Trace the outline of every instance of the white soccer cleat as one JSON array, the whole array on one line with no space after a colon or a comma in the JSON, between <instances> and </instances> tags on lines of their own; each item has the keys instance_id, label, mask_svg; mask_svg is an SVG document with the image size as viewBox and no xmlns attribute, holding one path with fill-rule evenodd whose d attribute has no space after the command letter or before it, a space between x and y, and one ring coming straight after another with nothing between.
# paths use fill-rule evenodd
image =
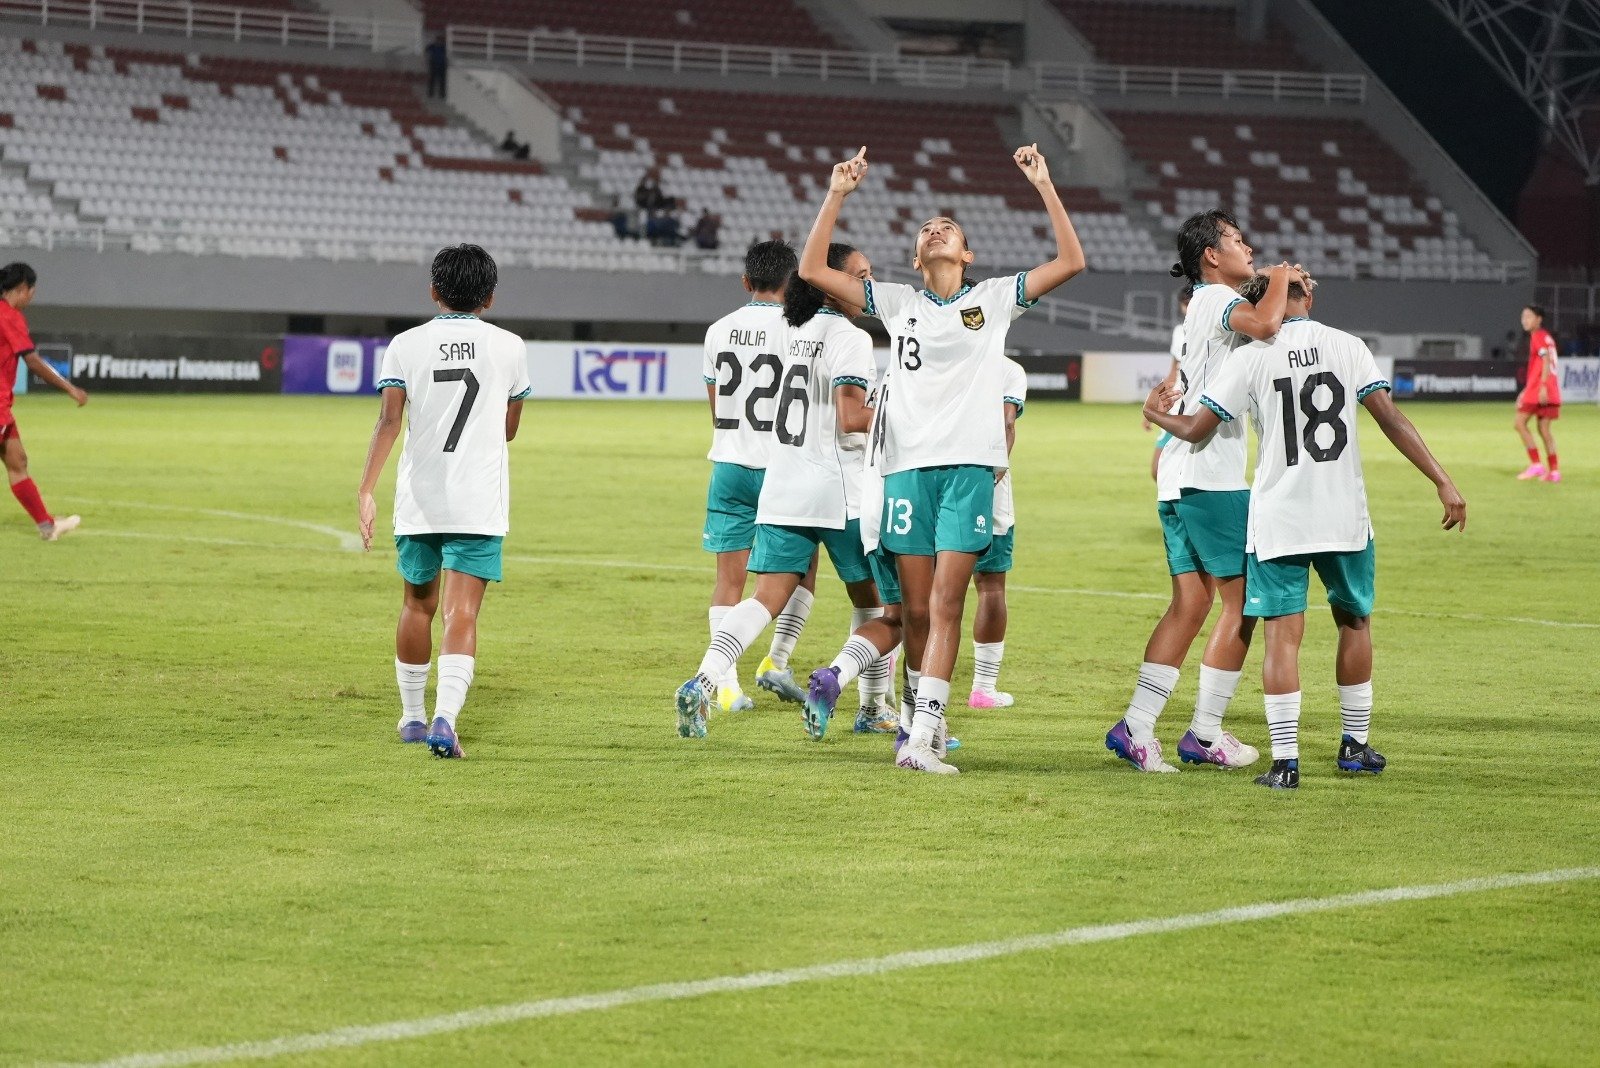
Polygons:
<instances>
[{"instance_id":1,"label":"white soccer cleat","mask_svg":"<svg viewBox=\"0 0 1600 1068\"><path fill-rule=\"evenodd\" d=\"M738 687L723 685L718 688L717 702L722 711L735 713L752 710L754 706L753 700Z\"/></svg>"},{"instance_id":2,"label":"white soccer cleat","mask_svg":"<svg viewBox=\"0 0 1600 1068\"><path fill-rule=\"evenodd\" d=\"M49 529L41 531L41 539L52 542L77 529L81 524L81 517L76 514L63 517L59 517L54 520Z\"/></svg>"},{"instance_id":3,"label":"white soccer cleat","mask_svg":"<svg viewBox=\"0 0 1600 1068\"><path fill-rule=\"evenodd\" d=\"M970 694L968 704L970 708L978 709L1009 708L1014 704L1014 696L1004 691L973 689Z\"/></svg>"},{"instance_id":4,"label":"white soccer cleat","mask_svg":"<svg viewBox=\"0 0 1600 1068\"><path fill-rule=\"evenodd\" d=\"M1209 747L1203 746L1191 728L1179 742L1178 752L1182 762L1200 765L1212 765L1226 769L1245 767L1260 759L1260 752L1254 747L1241 742L1232 733L1222 732Z\"/></svg>"},{"instance_id":5,"label":"white soccer cleat","mask_svg":"<svg viewBox=\"0 0 1600 1068\"><path fill-rule=\"evenodd\" d=\"M945 763L931 748L906 745L899 750L896 760L896 766L903 769L941 775L959 775L959 769L952 765Z\"/></svg>"}]
</instances>

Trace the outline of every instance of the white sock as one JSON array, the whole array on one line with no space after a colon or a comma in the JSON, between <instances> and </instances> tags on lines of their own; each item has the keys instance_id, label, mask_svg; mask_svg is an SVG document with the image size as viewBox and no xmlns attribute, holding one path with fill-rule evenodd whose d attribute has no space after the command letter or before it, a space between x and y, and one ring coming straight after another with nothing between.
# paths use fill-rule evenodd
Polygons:
<instances>
[{"instance_id":1,"label":"white sock","mask_svg":"<svg viewBox=\"0 0 1600 1068\"><path fill-rule=\"evenodd\" d=\"M429 662L418 665L407 664L397 657L395 661L396 678L400 693L402 708L401 723L412 722L424 722L426 718L425 692L431 668Z\"/></svg>"},{"instance_id":2,"label":"white sock","mask_svg":"<svg viewBox=\"0 0 1600 1068\"><path fill-rule=\"evenodd\" d=\"M1005 644L1003 640L995 643L981 643L974 641L974 690L987 693L994 693L998 686L998 680Z\"/></svg>"},{"instance_id":3,"label":"white sock","mask_svg":"<svg viewBox=\"0 0 1600 1068\"><path fill-rule=\"evenodd\" d=\"M879 652L871 642L857 635L852 635L830 665L838 671L838 677L841 688L853 681L874 665L880 658Z\"/></svg>"},{"instance_id":4,"label":"white sock","mask_svg":"<svg viewBox=\"0 0 1600 1068\"><path fill-rule=\"evenodd\" d=\"M868 668L864 670L859 680L860 694L860 702L862 706L875 706L883 699L893 704L893 682L898 646L882 655Z\"/></svg>"},{"instance_id":5,"label":"white sock","mask_svg":"<svg viewBox=\"0 0 1600 1068\"><path fill-rule=\"evenodd\" d=\"M748 645L760 635L772 618L769 612L758 600L750 598L726 611L720 628L714 635L697 673L704 687L714 690L736 664Z\"/></svg>"},{"instance_id":6,"label":"white sock","mask_svg":"<svg viewBox=\"0 0 1600 1068\"><path fill-rule=\"evenodd\" d=\"M453 729L465 701L475 673L475 657L463 654L441 654L438 659L439 673L436 695L436 717L444 717Z\"/></svg>"},{"instance_id":7,"label":"white sock","mask_svg":"<svg viewBox=\"0 0 1600 1068\"><path fill-rule=\"evenodd\" d=\"M733 606L712 606L709 610L710 633L713 638L721 627L723 621ZM715 680L717 687L730 687L736 690L742 691L737 672L737 662L735 661L722 676Z\"/></svg>"},{"instance_id":8,"label":"white sock","mask_svg":"<svg viewBox=\"0 0 1600 1068\"><path fill-rule=\"evenodd\" d=\"M1359 743L1366 744L1368 739L1373 701L1372 685L1370 681L1349 686L1339 685L1342 731Z\"/></svg>"},{"instance_id":9,"label":"white sock","mask_svg":"<svg viewBox=\"0 0 1600 1068\"><path fill-rule=\"evenodd\" d=\"M1190 729L1202 743L1209 745L1220 736L1222 720L1227 708L1237 689L1242 671L1227 671L1202 665L1199 672L1197 701Z\"/></svg>"},{"instance_id":10,"label":"white sock","mask_svg":"<svg viewBox=\"0 0 1600 1068\"><path fill-rule=\"evenodd\" d=\"M1265 694L1265 707L1269 730L1273 760L1298 759L1298 726L1302 695L1298 691L1288 694Z\"/></svg>"},{"instance_id":11,"label":"white sock","mask_svg":"<svg viewBox=\"0 0 1600 1068\"><path fill-rule=\"evenodd\" d=\"M1140 666L1138 680L1124 718L1128 726L1131 737L1136 741L1147 741L1154 737L1154 726L1177 683L1179 676L1179 668L1144 661Z\"/></svg>"},{"instance_id":12,"label":"white sock","mask_svg":"<svg viewBox=\"0 0 1600 1068\"><path fill-rule=\"evenodd\" d=\"M769 654L774 666L781 670L788 667L788 663L814 602L814 594L803 587L797 587L776 619Z\"/></svg>"},{"instance_id":13,"label":"white sock","mask_svg":"<svg viewBox=\"0 0 1600 1068\"><path fill-rule=\"evenodd\" d=\"M948 704L950 689L950 681L923 675L919 681L916 694L916 711L907 745L932 748Z\"/></svg>"},{"instance_id":14,"label":"white sock","mask_svg":"<svg viewBox=\"0 0 1600 1068\"><path fill-rule=\"evenodd\" d=\"M920 685L921 673L910 668L908 663L906 669L906 682L901 696L900 707L900 722L908 735L914 719L916 708L916 695Z\"/></svg>"}]
</instances>

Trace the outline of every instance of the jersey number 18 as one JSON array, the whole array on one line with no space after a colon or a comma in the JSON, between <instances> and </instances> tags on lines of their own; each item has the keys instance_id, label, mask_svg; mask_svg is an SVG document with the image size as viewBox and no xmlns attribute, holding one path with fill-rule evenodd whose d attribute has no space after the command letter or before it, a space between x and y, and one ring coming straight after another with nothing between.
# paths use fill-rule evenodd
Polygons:
<instances>
[{"instance_id":1,"label":"jersey number 18","mask_svg":"<svg viewBox=\"0 0 1600 1068\"><path fill-rule=\"evenodd\" d=\"M1273 388L1280 396L1280 408L1283 427L1286 466L1298 466L1300 444L1316 463L1337 460L1348 444L1349 432L1341 417L1346 396L1344 387L1334 374L1325 371L1309 376L1302 385L1298 397L1298 407L1308 420L1299 436L1296 432L1295 397L1292 378L1274 379ZM1333 427L1333 439L1326 448L1316 442L1317 430L1324 425ZM1326 386L1330 392L1329 405L1325 408L1316 407L1314 395L1319 386Z\"/></svg>"}]
</instances>

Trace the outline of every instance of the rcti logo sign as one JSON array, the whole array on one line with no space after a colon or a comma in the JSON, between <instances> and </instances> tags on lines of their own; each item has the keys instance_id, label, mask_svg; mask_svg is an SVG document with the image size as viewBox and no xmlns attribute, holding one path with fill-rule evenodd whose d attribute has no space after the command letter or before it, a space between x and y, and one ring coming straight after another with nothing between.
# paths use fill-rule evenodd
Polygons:
<instances>
[{"instance_id":1,"label":"rcti logo sign","mask_svg":"<svg viewBox=\"0 0 1600 1068\"><path fill-rule=\"evenodd\" d=\"M572 388L574 395L665 396L667 392L669 352L661 349L574 349L572 363L573 373Z\"/></svg>"}]
</instances>

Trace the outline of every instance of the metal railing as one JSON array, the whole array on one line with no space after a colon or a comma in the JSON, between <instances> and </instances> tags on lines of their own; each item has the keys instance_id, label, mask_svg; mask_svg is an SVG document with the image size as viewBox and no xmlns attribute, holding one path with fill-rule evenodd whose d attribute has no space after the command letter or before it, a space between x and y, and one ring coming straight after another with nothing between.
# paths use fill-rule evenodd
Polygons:
<instances>
[{"instance_id":1,"label":"metal railing","mask_svg":"<svg viewBox=\"0 0 1600 1068\"><path fill-rule=\"evenodd\" d=\"M451 25L445 37L450 53L455 59L696 73L870 83L923 88L1110 95L1211 96L1353 104L1365 100L1365 76L1309 72L1216 70L1195 68L1036 64L1024 66L970 57L930 57L834 50L776 48Z\"/></svg>"},{"instance_id":2,"label":"metal railing","mask_svg":"<svg viewBox=\"0 0 1600 1068\"><path fill-rule=\"evenodd\" d=\"M1575 323L1584 324L1600 321L1600 285L1581 283L1559 283L1541 282L1536 286L1535 301L1545 309L1548 323L1556 324L1565 330Z\"/></svg>"},{"instance_id":3,"label":"metal railing","mask_svg":"<svg viewBox=\"0 0 1600 1068\"><path fill-rule=\"evenodd\" d=\"M172 0L0 0L0 19L36 24L106 29L137 33L272 44L285 46L372 51L419 53L423 47L421 23L220 5L183 3Z\"/></svg>"}]
</instances>

